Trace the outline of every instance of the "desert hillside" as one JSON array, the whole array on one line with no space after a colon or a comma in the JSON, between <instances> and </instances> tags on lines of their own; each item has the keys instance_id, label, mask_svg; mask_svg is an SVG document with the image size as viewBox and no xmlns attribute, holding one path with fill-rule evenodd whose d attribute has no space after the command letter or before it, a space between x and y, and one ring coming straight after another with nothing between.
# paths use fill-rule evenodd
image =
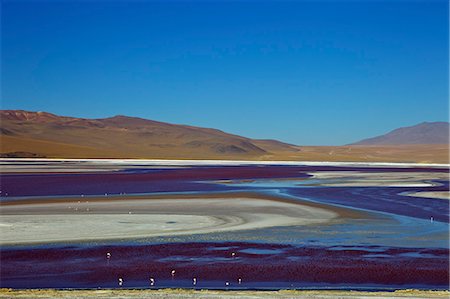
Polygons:
<instances>
[{"instance_id":1,"label":"desert hillside","mask_svg":"<svg viewBox=\"0 0 450 299\"><path fill-rule=\"evenodd\" d=\"M250 158L258 158L270 154L272 149L279 151L294 153L300 150L297 147L276 141L266 140L254 140L236 135L228 134L218 130L182 125L177 125L132 117L122 116L117 116L101 119L87 119L59 116L44 112L36 112L4 110L0 112L1 122L2 153L11 156L18 152L23 155L54 157L95 157L116 158L120 157L139 158Z\"/></svg>"},{"instance_id":2,"label":"desert hillside","mask_svg":"<svg viewBox=\"0 0 450 299\"><path fill-rule=\"evenodd\" d=\"M399 128L391 131L386 134L362 140L353 145L394 145L417 144L449 144L449 132L450 124L447 122L424 122L417 125Z\"/></svg>"},{"instance_id":3,"label":"desert hillside","mask_svg":"<svg viewBox=\"0 0 450 299\"><path fill-rule=\"evenodd\" d=\"M136 158L159 159L222 159L245 160L293 160L316 161L363 161L398 162L448 163L448 143L436 144L360 144L344 146L297 146L274 140L257 140L226 133L220 130L182 125L178 125L127 116L117 116L101 119L89 119L60 116L45 112L34 112L19 110L0 110L0 153L2 157L87 158Z\"/></svg>"}]
</instances>

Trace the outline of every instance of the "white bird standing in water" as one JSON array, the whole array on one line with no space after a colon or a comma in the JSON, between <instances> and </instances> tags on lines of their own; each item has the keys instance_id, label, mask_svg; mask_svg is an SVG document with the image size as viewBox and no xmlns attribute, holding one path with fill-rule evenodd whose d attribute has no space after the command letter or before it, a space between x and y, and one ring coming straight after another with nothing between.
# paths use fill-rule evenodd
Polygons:
<instances>
[{"instance_id":1,"label":"white bird standing in water","mask_svg":"<svg viewBox=\"0 0 450 299\"><path fill-rule=\"evenodd\" d=\"M224 283L226 284L224 285L229 286L229 282L228 281Z\"/></svg>"},{"instance_id":2,"label":"white bird standing in water","mask_svg":"<svg viewBox=\"0 0 450 299\"><path fill-rule=\"evenodd\" d=\"M154 278L151 277L150 280L150 285L153 286L154 286L155 282Z\"/></svg>"},{"instance_id":3,"label":"white bird standing in water","mask_svg":"<svg viewBox=\"0 0 450 299\"><path fill-rule=\"evenodd\" d=\"M233 257L235 257L236 253L234 252L232 252L231 255Z\"/></svg>"},{"instance_id":4,"label":"white bird standing in water","mask_svg":"<svg viewBox=\"0 0 450 299\"><path fill-rule=\"evenodd\" d=\"M111 258L111 253L109 252L106 253L106 258L109 259Z\"/></svg>"},{"instance_id":5,"label":"white bird standing in water","mask_svg":"<svg viewBox=\"0 0 450 299\"><path fill-rule=\"evenodd\" d=\"M241 278L238 278L238 284L241 284L242 280Z\"/></svg>"},{"instance_id":6,"label":"white bird standing in water","mask_svg":"<svg viewBox=\"0 0 450 299\"><path fill-rule=\"evenodd\" d=\"M119 278L118 280L118 284L121 288L123 284L123 279L121 278Z\"/></svg>"},{"instance_id":7,"label":"white bird standing in water","mask_svg":"<svg viewBox=\"0 0 450 299\"><path fill-rule=\"evenodd\" d=\"M197 280L194 276L193 281L193 285L196 285L197 281Z\"/></svg>"},{"instance_id":8,"label":"white bird standing in water","mask_svg":"<svg viewBox=\"0 0 450 299\"><path fill-rule=\"evenodd\" d=\"M431 216L430 220L431 224L434 220L433 216Z\"/></svg>"},{"instance_id":9,"label":"white bird standing in water","mask_svg":"<svg viewBox=\"0 0 450 299\"><path fill-rule=\"evenodd\" d=\"M176 271L174 270L172 270L171 273L172 277L174 277Z\"/></svg>"}]
</instances>

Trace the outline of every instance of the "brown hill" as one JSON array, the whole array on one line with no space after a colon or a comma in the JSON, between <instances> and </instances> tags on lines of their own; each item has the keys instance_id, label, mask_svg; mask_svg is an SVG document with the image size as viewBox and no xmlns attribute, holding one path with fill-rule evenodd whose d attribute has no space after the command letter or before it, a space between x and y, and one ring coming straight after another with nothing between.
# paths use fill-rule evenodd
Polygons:
<instances>
[{"instance_id":1,"label":"brown hill","mask_svg":"<svg viewBox=\"0 0 450 299\"><path fill-rule=\"evenodd\" d=\"M298 152L298 147L276 141L259 141L223 132L219 130L182 125L176 125L139 118L123 116L117 116L101 119L87 119L59 116L44 112L33 112L18 110L2 110L0 114L1 119L2 153L12 155L16 152L28 152L39 156L58 157L78 157L143 158L240 158L244 159L261 157L272 154L269 149L273 147L288 152Z\"/></svg>"},{"instance_id":2,"label":"brown hill","mask_svg":"<svg viewBox=\"0 0 450 299\"><path fill-rule=\"evenodd\" d=\"M353 145L378 145L411 144L449 144L449 132L450 124L447 122L425 122L412 126L399 128L391 131L386 134L371 138L362 140Z\"/></svg>"},{"instance_id":3,"label":"brown hill","mask_svg":"<svg viewBox=\"0 0 450 299\"><path fill-rule=\"evenodd\" d=\"M449 163L448 144L375 145L329 146L297 146L273 140L256 140L226 133L219 130L182 125L177 125L132 117L118 116L101 119L89 119L59 116L45 112L32 112L20 110L0 110L0 156L5 157L89 158L125 158L168 159L204 159L259 160L328 161L401 162Z\"/></svg>"}]
</instances>

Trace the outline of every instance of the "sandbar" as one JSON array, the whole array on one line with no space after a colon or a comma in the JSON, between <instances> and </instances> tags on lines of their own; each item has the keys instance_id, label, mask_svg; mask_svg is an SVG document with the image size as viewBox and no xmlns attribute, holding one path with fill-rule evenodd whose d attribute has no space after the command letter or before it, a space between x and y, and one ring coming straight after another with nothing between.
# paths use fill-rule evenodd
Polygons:
<instances>
[{"instance_id":1,"label":"sandbar","mask_svg":"<svg viewBox=\"0 0 450 299\"><path fill-rule=\"evenodd\" d=\"M404 195L408 196L417 197L432 198L439 199L443 199L450 200L450 192L448 191L437 191L431 192L433 191L428 192L425 191L421 192L417 192L405 193Z\"/></svg>"},{"instance_id":2,"label":"sandbar","mask_svg":"<svg viewBox=\"0 0 450 299\"><path fill-rule=\"evenodd\" d=\"M11 204L1 206L0 227L1 240L0 244L4 245L36 243L83 241L119 239L129 239L162 236L200 234L216 232L257 229L278 226L289 226L319 224L328 222L338 217L337 213L332 210L299 203L259 198L236 197L226 198L195 198L129 199L124 197L120 200L108 200L98 201L86 199L77 201L72 201L45 203Z\"/></svg>"},{"instance_id":3,"label":"sandbar","mask_svg":"<svg viewBox=\"0 0 450 299\"><path fill-rule=\"evenodd\" d=\"M435 180L449 180L449 173L429 172L376 172L372 173L368 172L350 171L334 171L332 172L313 172L309 173L315 179L324 180L318 184L324 186L355 187L369 187L373 186L388 187L428 187L438 185L430 181Z\"/></svg>"}]
</instances>

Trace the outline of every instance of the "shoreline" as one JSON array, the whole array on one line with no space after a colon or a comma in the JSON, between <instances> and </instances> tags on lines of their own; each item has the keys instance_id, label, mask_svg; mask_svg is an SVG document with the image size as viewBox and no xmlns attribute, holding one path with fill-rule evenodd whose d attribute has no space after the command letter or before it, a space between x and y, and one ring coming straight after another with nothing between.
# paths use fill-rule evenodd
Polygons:
<instances>
[{"instance_id":1,"label":"shoreline","mask_svg":"<svg viewBox=\"0 0 450 299\"><path fill-rule=\"evenodd\" d=\"M145 165L166 166L166 165L183 166L217 165L231 165L286 165L299 166L303 165L308 166L332 166L377 167L389 166L406 167L426 167L449 168L450 164L444 163L428 163L406 162L376 162L354 161L311 161L307 160L303 161L293 160L234 160L208 159L138 159L104 158L100 159L76 158L0 158L0 164L14 161L25 162L58 162L62 161L75 162L94 162L106 164L111 163L119 165L129 163Z\"/></svg>"},{"instance_id":2,"label":"shoreline","mask_svg":"<svg viewBox=\"0 0 450 299\"><path fill-rule=\"evenodd\" d=\"M418 290L414 289L396 290L391 292L383 291L325 290L281 290L275 291L269 290L265 291L261 290L198 290L176 289L143 290L129 289L115 290L111 289L89 290L80 290L34 289L21 290L7 289L0 289L0 298L28 298L32 297L37 298L122 298L195 298L213 299L244 298L250 299L267 298L337 298L402 298L449 298L450 291Z\"/></svg>"},{"instance_id":3,"label":"shoreline","mask_svg":"<svg viewBox=\"0 0 450 299\"><path fill-rule=\"evenodd\" d=\"M405 193L405 196L416 197L429 198L433 199L437 199L450 200L450 192L448 191L434 191L436 192L430 191L431 192L424 191L421 191L417 192L413 192Z\"/></svg>"}]
</instances>

